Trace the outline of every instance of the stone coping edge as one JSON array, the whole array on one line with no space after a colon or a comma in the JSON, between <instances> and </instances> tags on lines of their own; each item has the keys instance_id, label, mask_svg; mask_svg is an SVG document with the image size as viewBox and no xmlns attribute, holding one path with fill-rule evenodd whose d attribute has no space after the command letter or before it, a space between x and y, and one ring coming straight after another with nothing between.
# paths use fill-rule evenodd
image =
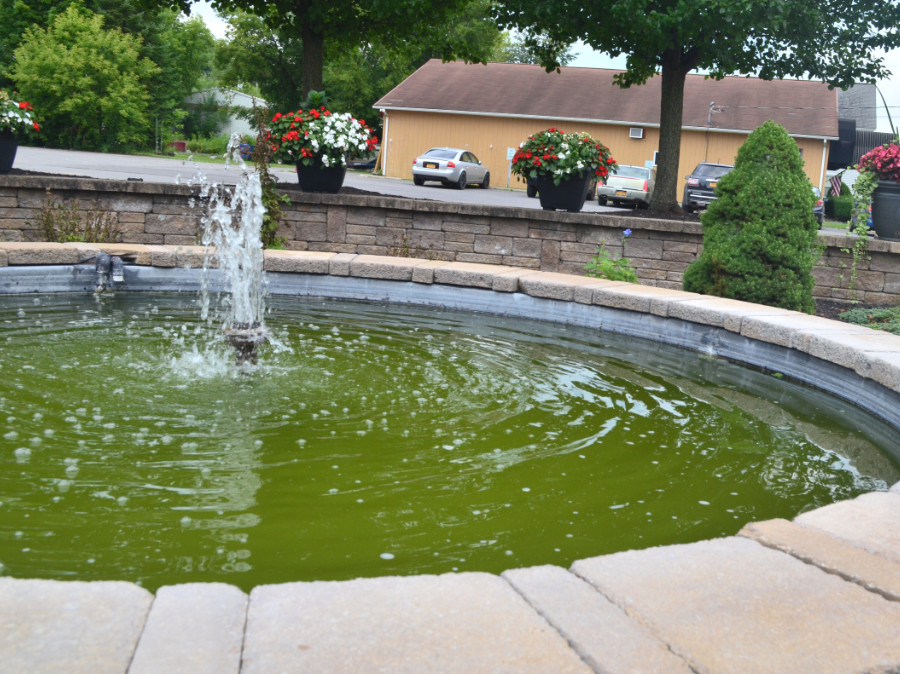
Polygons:
<instances>
[{"instance_id":1,"label":"stone coping edge","mask_svg":"<svg viewBox=\"0 0 900 674\"><path fill-rule=\"evenodd\" d=\"M486 289L502 293L520 293L531 297L621 310L725 330L753 341L783 347L840 366L895 393L900 393L900 336L793 311L722 298L648 286L508 266L328 252L265 250L264 261L267 273L322 275ZM203 246L166 246L129 244L39 243L0 243L0 267L92 264L100 251L123 257L127 264L165 269L202 267L206 252Z\"/></svg>"}]
</instances>

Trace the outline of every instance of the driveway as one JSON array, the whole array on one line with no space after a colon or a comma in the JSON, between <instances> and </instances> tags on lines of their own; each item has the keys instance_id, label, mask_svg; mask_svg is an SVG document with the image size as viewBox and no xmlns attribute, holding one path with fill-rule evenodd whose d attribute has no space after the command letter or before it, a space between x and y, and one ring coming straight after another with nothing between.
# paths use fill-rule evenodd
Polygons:
<instances>
[{"instance_id":1,"label":"driveway","mask_svg":"<svg viewBox=\"0 0 900 674\"><path fill-rule=\"evenodd\" d=\"M201 176L207 181L228 184L235 184L241 173L241 167L237 165L209 164L171 158L47 149L19 146L13 168L56 174L118 180L134 179L150 182L175 183L198 182ZM528 198L523 190L510 190L503 187L493 187L488 190L472 188L463 191L430 183L417 187L411 181L385 177L363 172L349 171L345 180L346 186L390 196L471 204L532 208L540 209L538 198ZM595 200L585 203L584 212L628 212L622 209L598 205ZM286 169L276 169L272 171L280 182L296 182L296 173ZM492 183L506 185L506 175L494 177Z\"/></svg>"}]
</instances>

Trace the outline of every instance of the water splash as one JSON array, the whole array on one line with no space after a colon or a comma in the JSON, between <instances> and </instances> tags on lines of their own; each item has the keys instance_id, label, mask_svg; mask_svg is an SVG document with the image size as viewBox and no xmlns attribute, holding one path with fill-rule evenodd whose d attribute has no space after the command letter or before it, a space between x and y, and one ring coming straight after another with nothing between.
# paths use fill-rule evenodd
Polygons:
<instances>
[{"instance_id":1,"label":"water splash","mask_svg":"<svg viewBox=\"0 0 900 674\"><path fill-rule=\"evenodd\" d=\"M209 303L209 269L214 266L220 270L226 290L229 294L223 326L226 341L234 347L237 361L256 363L258 345L267 342L268 332L264 324L265 302L265 285L261 231L265 209L262 202L262 189L258 173L249 171L240 155L240 137L235 133L229 142L227 156L239 164L243 172L232 192L223 186L203 182L200 196L208 201L207 213L202 220L203 230L201 241L206 246L201 303L201 315L204 320L210 320Z\"/></svg>"}]
</instances>

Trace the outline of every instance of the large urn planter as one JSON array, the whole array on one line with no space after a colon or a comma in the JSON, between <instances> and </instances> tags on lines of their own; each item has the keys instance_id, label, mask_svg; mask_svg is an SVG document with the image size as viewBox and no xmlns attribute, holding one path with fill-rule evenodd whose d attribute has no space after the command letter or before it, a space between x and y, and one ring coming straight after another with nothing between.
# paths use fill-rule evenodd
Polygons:
<instances>
[{"instance_id":1,"label":"large urn planter","mask_svg":"<svg viewBox=\"0 0 900 674\"><path fill-rule=\"evenodd\" d=\"M900 182L888 181L880 181L872 196L872 222L874 231L880 239L900 241Z\"/></svg>"},{"instance_id":2,"label":"large urn planter","mask_svg":"<svg viewBox=\"0 0 900 674\"><path fill-rule=\"evenodd\" d=\"M4 130L0 132L0 174L8 173L12 168L18 148L18 141L15 135L11 131Z\"/></svg>"},{"instance_id":3,"label":"large urn planter","mask_svg":"<svg viewBox=\"0 0 900 674\"><path fill-rule=\"evenodd\" d=\"M554 182L552 175L541 175L536 178L538 196L543 210L564 210L570 212L580 212L584 205L589 187L592 181L593 175L589 172L581 176L563 179L557 186Z\"/></svg>"},{"instance_id":4,"label":"large urn planter","mask_svg":"<svg viewBox=\"0 0 900 674\"><path fill-rule=\"evenodd\" d=\"M299 185L302 191L310 192L338 193L343 185L346 173L346 166L342 164L335 166L324 166L319 158L315 158L314 162L307 166L300 162L297 163L297 172Z\"/></svg>"}]
</instances>

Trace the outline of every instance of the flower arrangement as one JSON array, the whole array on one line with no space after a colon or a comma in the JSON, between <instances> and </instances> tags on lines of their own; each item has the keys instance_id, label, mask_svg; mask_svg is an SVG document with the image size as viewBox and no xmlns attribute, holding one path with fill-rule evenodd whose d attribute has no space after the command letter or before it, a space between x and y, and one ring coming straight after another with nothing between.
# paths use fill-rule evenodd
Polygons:
<instances>
[{"instance_id":1,"label":"flower arrangement","mask_svg":"<svg viewBox=\"0 0 900 674\"><path fill-rule=\"evenodd\" d=\"M284 163L311 165L318 159L325 167L346 165L347 155L351 153L359 154L372 150L378 141L364 120L357 120L349 113L333 113L322 106L317 108L286 113L276 113L270 125L269 141L275 158Z\"/></svg>"},{"instance_id":2,"label":"flower arrangement","mask_svg":"<svg viewBox=\"0 0 900 674\"><path fill-rule=\"evenodd\" d=\"M896 143L890 143L873 149L859 159L858 170L862 173L873 173L879 180L900 182L900 146Z\"/></svg>"},{"instance_id":3,"label":"flower arrangement","mask_svg":"<svg viewBox=\"0 0 900 674\"><path fill-rule=\"evenodd\" d=\"M0 131L24 132L39 131L39 125L33 118L33 106L29 103L25 101L17 101L13 100L9 93L0 88Z\"/></svg>"},{"instance_id":4,"label":"flower arrangement","mask_svg":"<svg viewBox=\"0 0 900 674\"><path fill-rule=\"evenodd\" d=\"M520 145L512 160L512 172L526 179L547 175L552 176L555 185L559 185L563 179L582 176L587 172L591 172L601 179L606 179L610 172L615 172L617 165L606 146L596 141L587 133L565 133L554 127L532 135Z\"/></svg>"}]
</instances>

